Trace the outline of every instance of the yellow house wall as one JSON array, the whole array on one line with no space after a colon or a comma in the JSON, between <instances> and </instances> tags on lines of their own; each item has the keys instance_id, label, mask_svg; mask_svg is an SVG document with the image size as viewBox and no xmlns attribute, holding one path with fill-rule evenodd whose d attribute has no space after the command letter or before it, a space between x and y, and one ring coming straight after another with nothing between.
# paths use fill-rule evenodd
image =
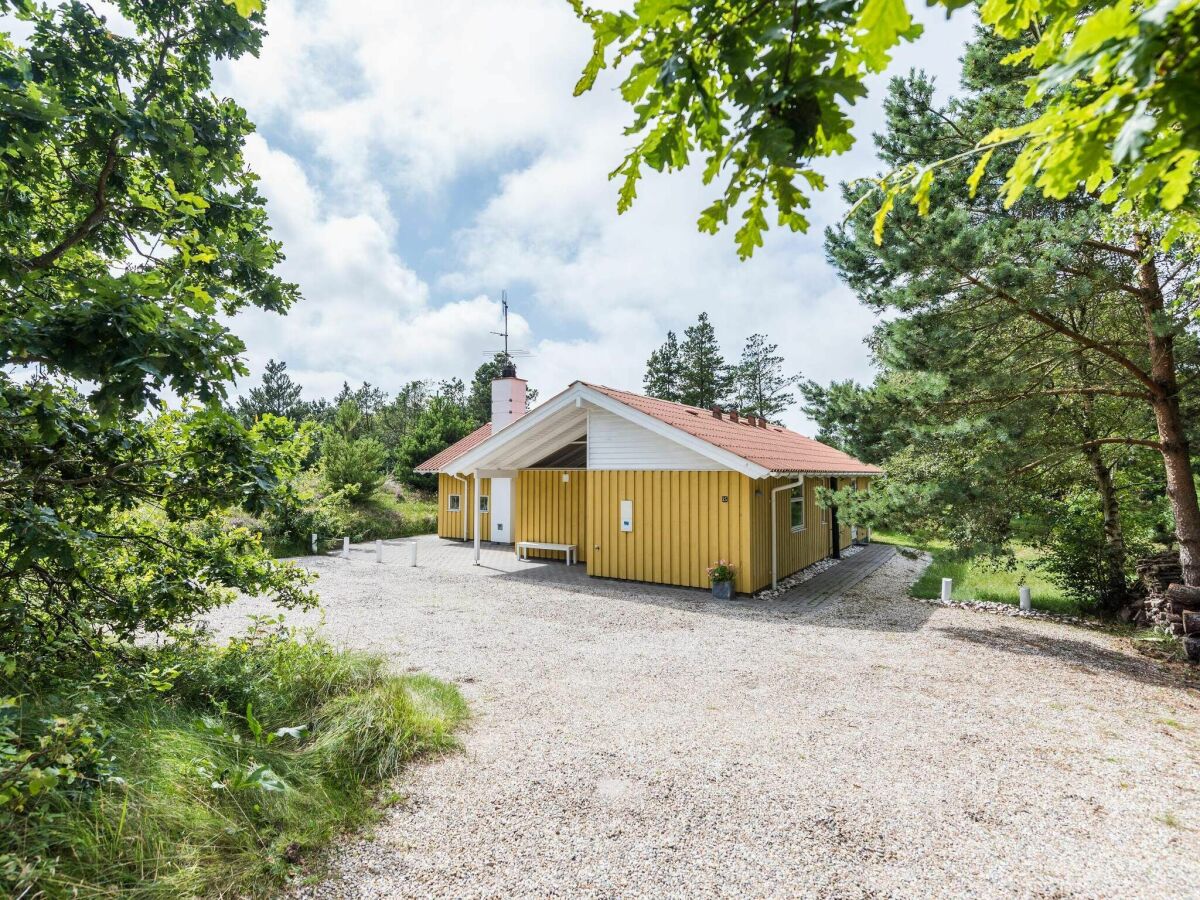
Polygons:
<instances>
[{"instance_id":1,"label":"yellow house wall","mask_svg":"<svg viewBox=\"0 0 1200 900\"><path fill-rule=\"evenodd\" d=\"M586 512L588 472L581 470L538 470L520 470L516 482L516 540L577 544L579 561L588 558L587 524ZM556 551L530 551L528 555L562 559L563 553Z\"/></svg>"},{"instance_id":2,"label":"yellow house wall","mask_svg":"<svg viewBox=\"0 0 1200 900\"><path fill-rule=\"evenodd\" d=\"M707 568L721 558L737 566L736 591L747 594L770 586L771 576L770 489L795 480L787 477L755 480L731 471L591 471L585 470L521 470L515 481L515 540L575 543L590 575L700 588L708 588ZM817 507L816 490L828 482L825 478L805 478L807 523L804 531L792 532L786 492L777 499L778 574L781 579L828 556L832 548L828 513ZM473 540L473 480L468 477L462 513L448 510L450 493L463 493L463 484L448 475L439 474L438 535L462 540L465 511L467 540ZM634 501L634 524L632 532L620 531L620 500ZM842 524L842 547L850 546L850 525ZM490 533L489 515L482 514L484 537ZM858 478L858 490L867 490L870 479ZM481 479L484 494L490 492L490 479ZM847 486L852 479L840 479L839 487ZM561 554L541 554L561 559Z\"/></svg>"},{"instance_id":3,"label":"yellow house wall","mask_svg":"<svg viewBox=\"0 0 1200 900\"><path fill-rule=\"evenodd\" d=\"M439 472L438 481L438 537L457 539L461 540L464 536L464 514L466 518L466 540L474 540L474 479L470 476L465 477L465 494L463 481ZM490 515L484 512L481 516L481 535L485 540L490 534ZM460 511L455 512L449 509L449 498L451 494L458 494L463 497ZM484 496L490 496L490 478L481 478L481 490Z\"/></svg>"},{"instance_id":4,"label":"yellow house wall","mask_svg":"<svg viewBox=\"0 0 1200 900\"><path fill-rule=\"evenodd\" d=\"M778 578L782 579L828 556L831 551L831 529L827 515L823 518L816 499L816 489L827 484L826 478L805 478L806 527L797 533L791 530L791 515L788 491L780 492L776 499L776 523L778 543ZM771 489L795 482L794 478L782 477L751 481L751 512L749 524L752 551L751 590L758 590L771 586Z\"/></svg>"},{"instance_id":5,"label":"yellow house wall","mask_svg":"<svg viewBox=\"0 0 1200 900\"><path fill-rule=\"evenodd\" d=\"M588 574L598 576L694 587L708 587L707 568L721 558L737 566L736 591L751 591L749 505L751 496L750 479L732 471L598 471L588 471L587 494ZM629 532L620 531L620 500L633 500L633 529Z\"/></svg>"}]
</instances>

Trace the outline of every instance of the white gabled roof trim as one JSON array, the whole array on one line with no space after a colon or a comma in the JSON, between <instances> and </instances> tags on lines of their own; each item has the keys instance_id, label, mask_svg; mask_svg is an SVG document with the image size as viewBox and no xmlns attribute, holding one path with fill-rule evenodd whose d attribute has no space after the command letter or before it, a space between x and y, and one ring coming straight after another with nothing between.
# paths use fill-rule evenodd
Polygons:
<instances>
[{"instance_id":1,"label":"white gabled roof trim","mask_svg":"<svg viewBox=\"0 0 1200 900\"><path fill-rule=\"evenodd\" d=\"M770 472L766 468L640 411L607 395L583 385L574 386L585 393L585 399L596 406L621 417L692 450L732 470L741 472L752 478L766 477Z\"/></svg>"},{"instance_id":2,"label":"white gabled roof trim","mask_svg":"<svg viewBox=\"0 0 1200 900\"><path fill-rule=\"evenodd\" d=\"M646 414L584 384L576 383L555 398L526 414L451 462L444 471L451 473L472 471L499 450L515 441L561 410L582 401L609 412L679 444L734 471L738 471L752 478L763 478L773 473L766 468Z\"/></svg>"}]
</instances>

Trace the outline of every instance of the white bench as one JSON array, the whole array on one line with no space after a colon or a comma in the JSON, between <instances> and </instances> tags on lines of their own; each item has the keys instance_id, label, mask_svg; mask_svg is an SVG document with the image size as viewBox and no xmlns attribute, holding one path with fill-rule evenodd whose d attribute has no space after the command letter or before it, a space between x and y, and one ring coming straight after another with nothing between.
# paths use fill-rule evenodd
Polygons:
<instances>
[{"instance_id":1,"label":"white bench","mask_svg":"<svg viewBox=\"0 0 1200 900\"><path fill-rule=\"evenodd\" d=\"M547 550L564 552L566 557L566 564L571 565L577 561L577 545L545 542L521 541L516 544L519 559L528 559L527 550Z\"/></svg>"}]
</instances>

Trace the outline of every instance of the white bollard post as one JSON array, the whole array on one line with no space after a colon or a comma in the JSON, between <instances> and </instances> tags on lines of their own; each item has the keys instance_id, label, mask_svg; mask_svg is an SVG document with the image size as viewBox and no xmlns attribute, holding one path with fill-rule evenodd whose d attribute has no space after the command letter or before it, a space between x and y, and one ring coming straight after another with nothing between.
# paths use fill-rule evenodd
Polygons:
<instances>
[{"instance_id":1,"label":"white bollard post","mask_svg":"<svg viewBox=\"0 0 1200 900\"><path fill-rule=\"evenodd\" d=\"M410 547L411 545L411 560L410 564L413 568L417 566L417 560L418 546L416 541L412 541Z\"/></svg>"},{"instance_id":2,"label":"white bollard post","mask_svg":"<svg viewBox=\"0 0 1200 900\"><path fill-rule=\"evenodd\" d=\"M349 559L350 555L350 540L348 536L345 536L343 539L342 558Z\"/></svg>"},{"instance_id":3,"label":"white bollard post","mask_svg":"<svg viewBox=\"0 0 1200 900\"><path fill-rule=\"evenodd\" d=\"M1031 611L1031 588L1028 586L1021 586L1019 591L1020 603L1020 611Z\"/></svg>"},{"instance_id":4,"label":"white bollard post","mask_svg":"<svg viewBox=\"0 0 1200 900\"><path fill-rule=\"evenodd\" d=\"M318 552L318 534L314 532L311 536L311 550L314 555Z\"/></svg>"},{"instance_id":5,"label":"white bollard post","mask_svg":"<svg viewBox=\"0 0 1200 900\"><path fill-rule=\"evenodd\" d=\"M376 543L376 563L383 563L383 541L377 538Z\"/></svg>"},{"instance_id":6,"label":"white bollard post","mask_svg":"<svg viewBox=\"0 0 1200 900\"><path fill-rule=\"evenodd\" d=\"M943 578L941 585L941 600L944 602L950 602L953 586L953 578Z\"/></svg>"}]
</instances>

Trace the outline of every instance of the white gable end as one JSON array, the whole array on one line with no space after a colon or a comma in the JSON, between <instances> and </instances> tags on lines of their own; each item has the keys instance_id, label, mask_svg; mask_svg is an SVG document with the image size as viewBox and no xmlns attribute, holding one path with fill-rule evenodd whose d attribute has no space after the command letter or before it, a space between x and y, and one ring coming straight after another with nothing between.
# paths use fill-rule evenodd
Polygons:
<instances>
[{"instance_id":1,"label":"white gable end","mask_svg":"<svg viewBox=\"0 0 1200 900\"><path fill-rule=\"evenodd\" d=\"M670 439L626 419L604 410L594 409L588 413L588 469L601 470L687 470L720 471L727 467Z\"/></svg>"}]
</instances>

